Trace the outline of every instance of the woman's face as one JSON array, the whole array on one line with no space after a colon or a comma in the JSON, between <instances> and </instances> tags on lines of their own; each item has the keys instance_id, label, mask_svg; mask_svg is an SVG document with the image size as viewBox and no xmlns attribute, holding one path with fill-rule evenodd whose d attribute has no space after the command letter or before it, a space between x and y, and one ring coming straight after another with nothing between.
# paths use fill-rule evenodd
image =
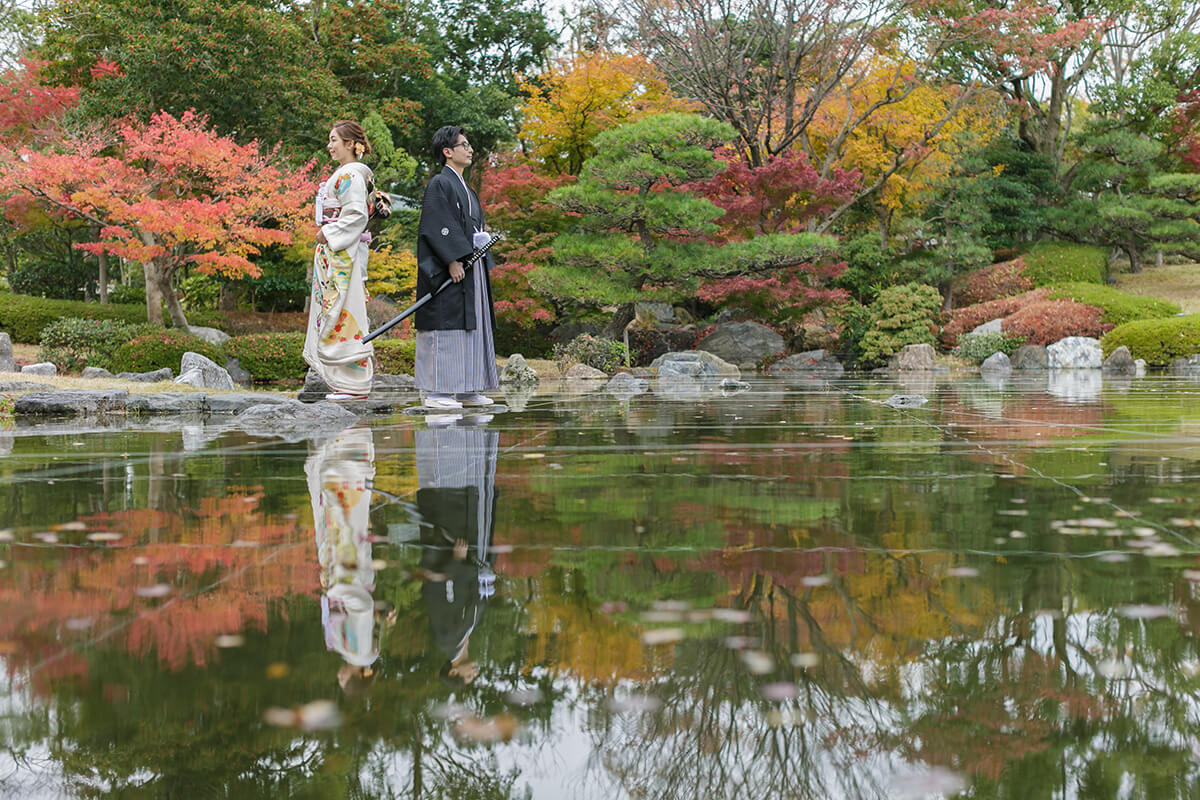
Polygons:
<instances>
[{"instance_id":1,"label":"woman's face","mask_svg":"<svg viewBox=\"0 0 1200 800\"><path fill-rule=\"evenodd\" d=\"M331 158L340 165L346 164L356 160L353 148L353 143L346 140L342 139L335 128L330 130L327 150Z\"/></svg>"}]
</instances>

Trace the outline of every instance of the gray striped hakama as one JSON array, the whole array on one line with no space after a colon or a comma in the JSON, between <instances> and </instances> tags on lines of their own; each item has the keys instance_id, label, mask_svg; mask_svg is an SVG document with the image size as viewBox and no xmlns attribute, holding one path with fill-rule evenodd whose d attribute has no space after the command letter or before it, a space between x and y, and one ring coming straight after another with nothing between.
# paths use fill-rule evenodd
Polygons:
<instances>
[{"instance_id":1,"label":"gray striped hakama","mask_svg":"<svg viewBox=\"0 0 1200 800\"><path fill-rule=\"evenodd\" d=\"M494 484L498 453L498 432L477 428L448 427L416 430L415 435L418 488L425 489L475 488L478 493L477 517L473 531L461 531L462 538L477 548L480 559L487 559L494 522L492 518L495 496Z\"/></svg>"},{"instance_id":2,"label":"gray striped hakama","mask_svg":"<svg viewBox=\"0 0 1200 800\"><path fill-rule=\"evenodd\" d=\"M468 279L473 279L475 288L474 297L476 326L474 330L446 330L418 331L416 337L415 370L415 385L422 393L453 394L484 391L497 388L499 384L491 322L491 300L481 264L468 271Z\"/></svg>"}]
</instances>

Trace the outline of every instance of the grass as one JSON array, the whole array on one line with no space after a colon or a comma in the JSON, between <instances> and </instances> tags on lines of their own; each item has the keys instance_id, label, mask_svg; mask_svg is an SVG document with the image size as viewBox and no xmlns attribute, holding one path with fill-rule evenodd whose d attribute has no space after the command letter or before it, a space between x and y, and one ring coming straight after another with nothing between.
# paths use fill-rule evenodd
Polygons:
<instances>
[{"instance_id":1,"label":"grass","mask_svg":"<svg viewBox=\"0 0 1200 800\"><path fill-rule=\"evenodd\" d=\"M1131 294L1165 299L1179 305L1185 315L1200 313L1200 263L1163 265L1162 267L1148 266L1139 274L1128 273L1116 275L1118 288Z\"/></svg>"}]
</instances>

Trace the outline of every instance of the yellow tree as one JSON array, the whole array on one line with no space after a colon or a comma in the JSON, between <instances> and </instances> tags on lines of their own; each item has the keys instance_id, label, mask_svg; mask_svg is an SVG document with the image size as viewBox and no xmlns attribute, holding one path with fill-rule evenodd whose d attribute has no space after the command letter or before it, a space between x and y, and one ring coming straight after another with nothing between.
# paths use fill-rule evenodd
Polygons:
<instances>
[{"instance_id":1,"label":"yellow tree","mask_svg":"<svg viewBox=\"0 0 1200 800\"><path fill-rule=\"evenodd\" d=\"M598 133L653 114L688 110L688 104L672 95L657 69L641 55L612 53L605 51L586 51L558 61L550 70L536 78L519 78L519 86L527 98L521 110L521 135L529 152L555 174L577 175L586 159L596 153L591 142Z\"/></svg>"},{"instance_id":2,"label":"yellow tree","mask_svg":"<svg viewBox=\"0 0 1200 800\"><path fill-rule=\"evenodd\" d=\"M897 212L919 213L952 170L958 155L986 144L1002 130L1001 110L993 96L976 94L964 97L960 88L932 83L913 84L917 65L907 60L875 55L847 77L838 92L828 95L809 127L803 143L812 161L827 168L857 169L861 172L863 187L873 187L881 239L886 244ZM876 109L858 125L847 127L846 122L870 108ZM888 101L899 90L904 92L903 99Z\"/></svg>"}]
</instances>

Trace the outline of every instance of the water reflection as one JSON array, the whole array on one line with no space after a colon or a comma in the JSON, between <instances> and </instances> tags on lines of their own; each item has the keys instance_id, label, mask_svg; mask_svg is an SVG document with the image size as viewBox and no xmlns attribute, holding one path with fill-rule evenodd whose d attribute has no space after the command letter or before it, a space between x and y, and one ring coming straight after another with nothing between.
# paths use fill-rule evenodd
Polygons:
<instances>
[{"instance_id":1,"label":"water reflection","mask_svg":"<svg viewBox=\"0 0 1200 800\"><path fill-rule=\"evenodd\" d=\"M435 647L446 660L440 674L449 681L468 685L475 679L479 668L469 653L470 639L495 591L494 556L491 545L494 532L496 504L495 481L498 433L469 424L415 431L418 484L417 505L420 515L423 578L422 595Z\"/></svg>"},{"instance_id":2,"label":"water reflection","mask_svg":"<svg viewBox=\"0 0 1200 800\"><path fill-rule=\"evenodd\" d=\"M371 667L380 655L380 642L396 616L374 600L375 572L369 528L375 453L370 428L355 428L343 432L316 448L306 461L305 470L312 507L317 554L320 566L321 618L326 647L340 655L346 663L338 673L339 684L351 692L372 676Z\"/></svg>"}]
</instances>

